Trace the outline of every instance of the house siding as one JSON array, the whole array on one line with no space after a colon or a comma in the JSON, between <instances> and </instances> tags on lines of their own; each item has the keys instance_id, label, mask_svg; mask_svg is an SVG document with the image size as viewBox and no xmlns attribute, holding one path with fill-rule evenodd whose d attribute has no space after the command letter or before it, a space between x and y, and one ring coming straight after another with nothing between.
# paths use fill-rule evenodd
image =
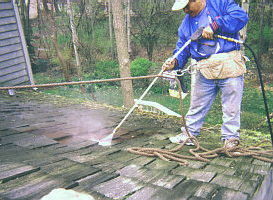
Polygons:
<instances>
[{"instance_id":1,"label":"house siding","mask_svg":"<svg viewBox=\"0 0 273 200\"><path fill-rule=\"evenodd\" d=\"M0 1L0 85L1 87L21 85L29 84L34 85L33 77L28 54L22 29L20 19L18 19L18 11L17 6L10 2L6 2Z\"/></svg>"}]
</instances>

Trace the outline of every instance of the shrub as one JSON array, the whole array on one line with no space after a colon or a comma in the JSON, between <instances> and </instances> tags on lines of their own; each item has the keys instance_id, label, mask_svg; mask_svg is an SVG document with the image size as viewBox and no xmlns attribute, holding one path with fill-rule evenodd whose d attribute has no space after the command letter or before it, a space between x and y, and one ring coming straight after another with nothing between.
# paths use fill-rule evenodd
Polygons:
<instances>
[{"instance_id":1,"label":"shrub","mask_svg":"<svg viewBox=\"0 0 273 200\"><path fill-rule=\"evenodd\" d=\"M41 59L36 59L38 60L34 60L32 63L32 69L33 73L35 73L46 72L48 70L49 64L50 66L49 60Z\"/></svg>"},{"instance_id":2,"label":"shrub","mask_svg":"<svg viewBox=\"0 0 273 200\"><path fill-rule=\"evenodd\" d=\"M113 60L107 60L103 61L99 61L95 62L94 73L94 79L106 79L119 78L119 66L117 61ZM117 82L109 82L105 84L106 83L98 83L95 85L101 87L99 86L112 85L117 85L120 83L116 81Z\"/></svg>"},{"instance_id":3,"label":"shrub","mask_svg":"<svg viewBox=\"0 0 273 200\"><path fill-rule=\"evenodd\" d=\"M132 76L144 76L148 75L149 69L152 67L153 63L145 58L136 58L133 62L132 60L131 67L131 72Z\"/></svg>"},{"instance_id":4,"label":"shrub","mask_svg":"<svg viewBox=\"0 0 273 200\"><path fill-rule=\"evenodd\" d=\"M118 78L119 76L119 66L117 61L113 60L107 60L105 61L99 61L95 62L95 73L96 79L105 79Z\"/></svg>"},{"instance_id":5,"label":"shrub","mask_svg":"<svg viewBox=\"0 0 273 200\"><path fill-rule=\"evenodd\" d=\"M131 64L131 76L135 77L140 76L144 76L148 75L151 68L153 64L153 63L145 58L136 58ZM149 79L142 79L138 81L136 80L133 81L133 85L136 87L144 87L148 86L149 82Z\"/></svg>"}]
</instances>

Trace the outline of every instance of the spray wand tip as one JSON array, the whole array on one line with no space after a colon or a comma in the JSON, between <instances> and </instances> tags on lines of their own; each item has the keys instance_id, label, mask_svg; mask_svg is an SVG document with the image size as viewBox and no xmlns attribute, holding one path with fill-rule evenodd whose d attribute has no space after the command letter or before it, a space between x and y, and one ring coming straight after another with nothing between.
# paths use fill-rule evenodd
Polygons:
<instances>
[{"instance_id":1,"label":"spray wand tip","mask_svg":"<svg viewBox=\"0 0 273 200\"><path fill-rule=\"evenodd\" d=\"M98 144L102 146L111 146L111 141L100 141Z\"/></svg>"},{"instance_id":2,"label":"spray wand tip","mask_svg":"<svg viewBox=\"0 0 273 200\"><path fill-rule=\"evenodd\" d=\"M115 129L112 133L101 140L100 140L98 144L102 146L111 146L111 142L113 138L115 131Z\"/></svg>"}]
</instances>

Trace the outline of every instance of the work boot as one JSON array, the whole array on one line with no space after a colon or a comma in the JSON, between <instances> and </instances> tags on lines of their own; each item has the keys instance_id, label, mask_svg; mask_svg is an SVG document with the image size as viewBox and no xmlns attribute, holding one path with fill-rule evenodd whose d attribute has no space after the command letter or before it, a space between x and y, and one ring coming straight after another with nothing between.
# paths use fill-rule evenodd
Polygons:
<instances>
[{"instance_id":1,"label":"work boot","mask_svg":"<svg viewBox=\"0 0 273 200\"><path fill-rule=\"evenodd\" d=\"M190 140L187 140L189 138L188 134L183 132L175 136L169 138L169 140L173 143L182 144L186 139L187 141L186 144L187 145L191 146L195 144ZM190 136L192 137L191 134Z\"/></svg>"},{"instance_id":2,"label":"work boot","mask_svg":"<svg viewBox=\"0 0 273 200\"><path fill-rule=\"evenodd\" d=\"M239 141L234 138L229 138L231 139L225 139L224 142L225 142L224 147L231 148L235 147L239 145Z\"/></svg>"},{"instance_id":3,"label":"work boot","mask_svg":"<svg viewBox=\"0 0 273 200\"><path fill-rule=\"evenodd\" d=\"M227 148L227 150L230 149L231 149L231 151L232 150L233 154L237 156L240 156L241 154L240 150L237 148L236 148L233 147L238 147L240 142L235 138L231 138L227 140L226 139L224 140L225 144L224 143L224 148ZM233 148L235 149L233 149L230 148Z\"/></svg>"}]
</instances>

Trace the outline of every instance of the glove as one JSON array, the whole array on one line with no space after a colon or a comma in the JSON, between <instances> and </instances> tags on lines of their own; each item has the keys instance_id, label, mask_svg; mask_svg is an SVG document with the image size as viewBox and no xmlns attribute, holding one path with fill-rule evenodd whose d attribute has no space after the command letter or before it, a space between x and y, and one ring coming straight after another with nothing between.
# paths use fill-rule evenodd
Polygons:
<instances>
[{"instance_id":1,"label":"glove","mask_svg":"<svg viewBox=\"0 0 273 200\"><path fill-rule=\"evenodd\" d=\"M211 27L210 25L208 26L207 27L203 29L202 37L206 39L211 39L212 41L214 33L214 32Z\"/></svg>"},{"instance_id":2,"label":"glove","mask_svg":"<svg viewBox=\"0 0 273 200\"><path fill-rule=\"evenodd\" d=\"M165 62L162 67L162 70L166 71L171 70L174 68L177 62L177 60L172 58L168 58Z\"/></svg>"}]
</instances>

